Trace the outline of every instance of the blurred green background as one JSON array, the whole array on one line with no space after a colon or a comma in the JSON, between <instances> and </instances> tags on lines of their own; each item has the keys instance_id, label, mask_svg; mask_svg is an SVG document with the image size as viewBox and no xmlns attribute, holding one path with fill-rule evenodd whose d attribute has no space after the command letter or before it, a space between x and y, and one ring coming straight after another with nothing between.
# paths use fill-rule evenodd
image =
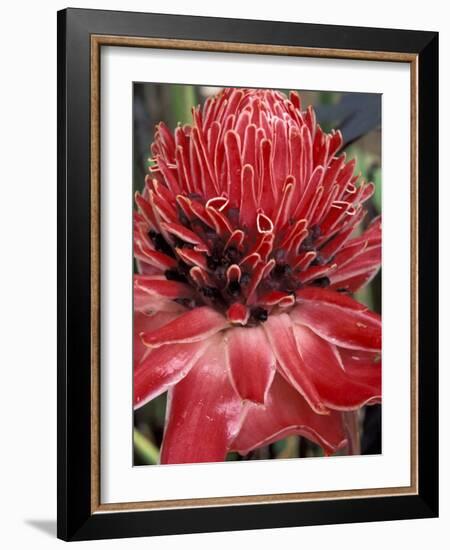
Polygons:
<instances>
[{"instance_id":1,"label":"blurred green background","mask_svg":"<svg viewBox=\"0 0 450 550\"><path fill-rule=\"evenodd\" d=\"M374 196L366 204L368 211L361 230L375 217L381 213L381 95L351 92L317 91L297 90L301 96L303 108L312 105L316 112L318 122L324 130L340 129L344 139L344 148L348 159L357 158L356 170L367 180L375 183L376 189ZM156 124L163 120L171 129L177 125L191 122L191 107L203 103L208 96L218 93L221 88L206 86L143 83L135 82L133 88L133 189L141 192L150 163L150 146ZM157 464L159 457L159 451L163 435L166 404L165 393L134 412L134 465ZM273 444L256 450L243 457L235 453L229 453L227 460L248 460L323 456L321 448L302 437L290 436ZM381 406L364 407L360 414L362 454L381 454ZM356 298L381 314L381 271L369 285L357 293Z\"/></svg>"}]
</instances>

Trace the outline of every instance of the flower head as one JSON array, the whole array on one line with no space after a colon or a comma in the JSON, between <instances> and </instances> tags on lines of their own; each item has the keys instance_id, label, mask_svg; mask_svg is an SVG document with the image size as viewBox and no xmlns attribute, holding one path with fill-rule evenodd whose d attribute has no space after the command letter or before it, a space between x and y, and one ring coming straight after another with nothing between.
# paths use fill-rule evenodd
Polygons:
<instances>
[{"instance_id":1,"label":"flower head","mask_svg":"<svg viewBox=\"0 0 450 550\"><path fill-rule=\"evenodd\" d=\"M169 389L168 410L161 459L165 463L222 461L230 449L244 453L293 433L304 435L331 453L345 445L347 437L341 411L351 411L381 400L381 319L348 295L370 281L380 266L381 222L376 218L362 234L354 236L366 213L364 204L375 188L354 174L355 162L338 153L343 141L340 132L326 133L317 125L313 109L302 110L299 96L271 90L226 89L193 110L192 125L178 126L173 133L162 123L158 125L151 149L154 161L142 195L138 194L134 225L134 251L139 270L134 282L135 331L135 407L139 407Z\"/></svg>"}]
</instances>

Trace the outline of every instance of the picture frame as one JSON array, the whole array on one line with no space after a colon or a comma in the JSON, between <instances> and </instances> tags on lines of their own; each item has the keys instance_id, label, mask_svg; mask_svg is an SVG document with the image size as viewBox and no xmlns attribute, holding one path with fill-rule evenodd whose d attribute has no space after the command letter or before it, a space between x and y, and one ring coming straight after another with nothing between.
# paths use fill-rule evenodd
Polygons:
<instances>
[{"instance_id":1,"label":"picture frame","mask_svg":"<svg viewBox=\"0 0 450 550\"><path fill-rule=\"evenodd\" d=\"M431 32L242 20L79 9L68 9L58 12L58 537L64 540L80 540L251 529L434 517L438 516L438 289L437 282L438 174L438 33ZM217 53L337 60L342 59L405 64L410 70L410 267L411 295L410 330L411 341L410 418L410 484L401 486L307 492L294 492L184 499L146 500L139 502L103 503L101 497L101 333L101 215L101 50L110 46L124 48Z\"/></svg>"}]
</instances>

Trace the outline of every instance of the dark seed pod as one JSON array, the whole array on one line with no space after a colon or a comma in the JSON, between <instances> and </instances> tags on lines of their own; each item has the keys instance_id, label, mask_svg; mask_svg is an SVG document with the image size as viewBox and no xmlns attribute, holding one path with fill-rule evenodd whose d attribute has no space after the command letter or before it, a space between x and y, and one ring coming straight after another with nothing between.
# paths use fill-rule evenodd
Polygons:
<instances>
[{"instance_id":1,"label":"dark seed pod","mask_svg":"<svg viewBox=\"0 0 450 550\"><path fill-rule=\"evenodd\" d=\"M249 273L243 272L245 273L242 273L240 281L241 286L246 286L250 281L251 277Z\"/></svg>"},{"instance_id":2,"label":"dark seed pod","mask_svg":"<svg viewBox=\"0 0 450 550\"><path fill-rule=\"evenodd\" d=\"M166 241L162 235L152 230L151 229L148 233L149 238L153 243L156 250L165 254L175 259L175 254L170 244L166 242Z\"/></svg>"},{"instance_id":3,"label":"dark seed pod","mask_svg":"<svg viewBox=\"0 0 450 550\"><path fill-rule=\"evenodd\" d=\"M173 281L184 282L188 282L188 281L185 275L178 270L178 269L173 268L165 271L165 276L167 280Z\"/></svg>"},{"instance_id":4,"label":"dark seed pod","mask_svg":"<svg viewBox=\"0 0 450 550\"><path fill-rule=\"evenodd\" d=\"M268 311L265 309L261 307L256 307L251 310L251 316L254 320L262 322L266 321L268 317Z\"/></svg>"},{"instance_id":5,"label":"dark seed pod","mask_svg":"<svg viewBox=\"0 0 450 550\"><path fill-rule=\"evenodd\" d=\"M320 266L325 264L326 262L324 258L324 257L319 254L318 254L315 259L311 262L311 266Z\"/></svg>"},{"instance_id":6,"label":"dark seed pod","mask_svg":"<svg viewBox=\"0 0 450 550\"><path fill-rule=\"evenodd\" d=\"M327 277L316 278L311 284L317 287L324 288L328 287L330 284L330 279Z\"/></svg>"},{"instance_id":7,"label":"dark seed pod","mask_svg":"<svg viewBox=\"0 0 450 550\"><path fill-rule=\"evenodd\" d=\"M233 281L229 283L228 288L228 292L231 296L235 297L239 296L241 291L240 284L240 283L236 281Z\"/></svg>"}]
</instances>

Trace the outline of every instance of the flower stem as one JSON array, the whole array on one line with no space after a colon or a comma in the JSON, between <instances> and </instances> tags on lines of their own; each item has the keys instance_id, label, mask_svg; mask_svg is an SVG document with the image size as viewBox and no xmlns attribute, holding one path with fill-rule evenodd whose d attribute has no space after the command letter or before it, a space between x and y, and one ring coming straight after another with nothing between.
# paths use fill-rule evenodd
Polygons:
<instances>
[{"instance_id":1,"label":"flower stem","mask_svg":"<svg viewBox=\"0 0 450 550\"><path fill-rule=\"evenodd\" d=\"M360 424L359 411L357 410L355 411L346 411L342 413L342 416L344 425L344 429L348 438L348 455L361 455L360 428Z\"/></svg>"},{"instance_id":2,"label":"flower stem","mask_svg":"<svg viewBox=\"0 0 450 550\"><path fill-rule=\"evenodd\" d=\"M136 429L134 429L133 436L134 446L135 450L140 456L147 464L157 464L159 461L159 451L157 447L149 440Z\"/></svg>"},{"instance_id":3,"label":"flower stem","mask_svg":"<svg viewBox=\"0 0 450 550\"><path fill-rule=\"evenodd\" d=\"M182 125L190 122L192 117L191 112L192 106L197 105L197 96L195 87L187 85L171 85L170 89L172 98L172 106L173 126L180 124Z\"/></svg>"}]
</instances>

